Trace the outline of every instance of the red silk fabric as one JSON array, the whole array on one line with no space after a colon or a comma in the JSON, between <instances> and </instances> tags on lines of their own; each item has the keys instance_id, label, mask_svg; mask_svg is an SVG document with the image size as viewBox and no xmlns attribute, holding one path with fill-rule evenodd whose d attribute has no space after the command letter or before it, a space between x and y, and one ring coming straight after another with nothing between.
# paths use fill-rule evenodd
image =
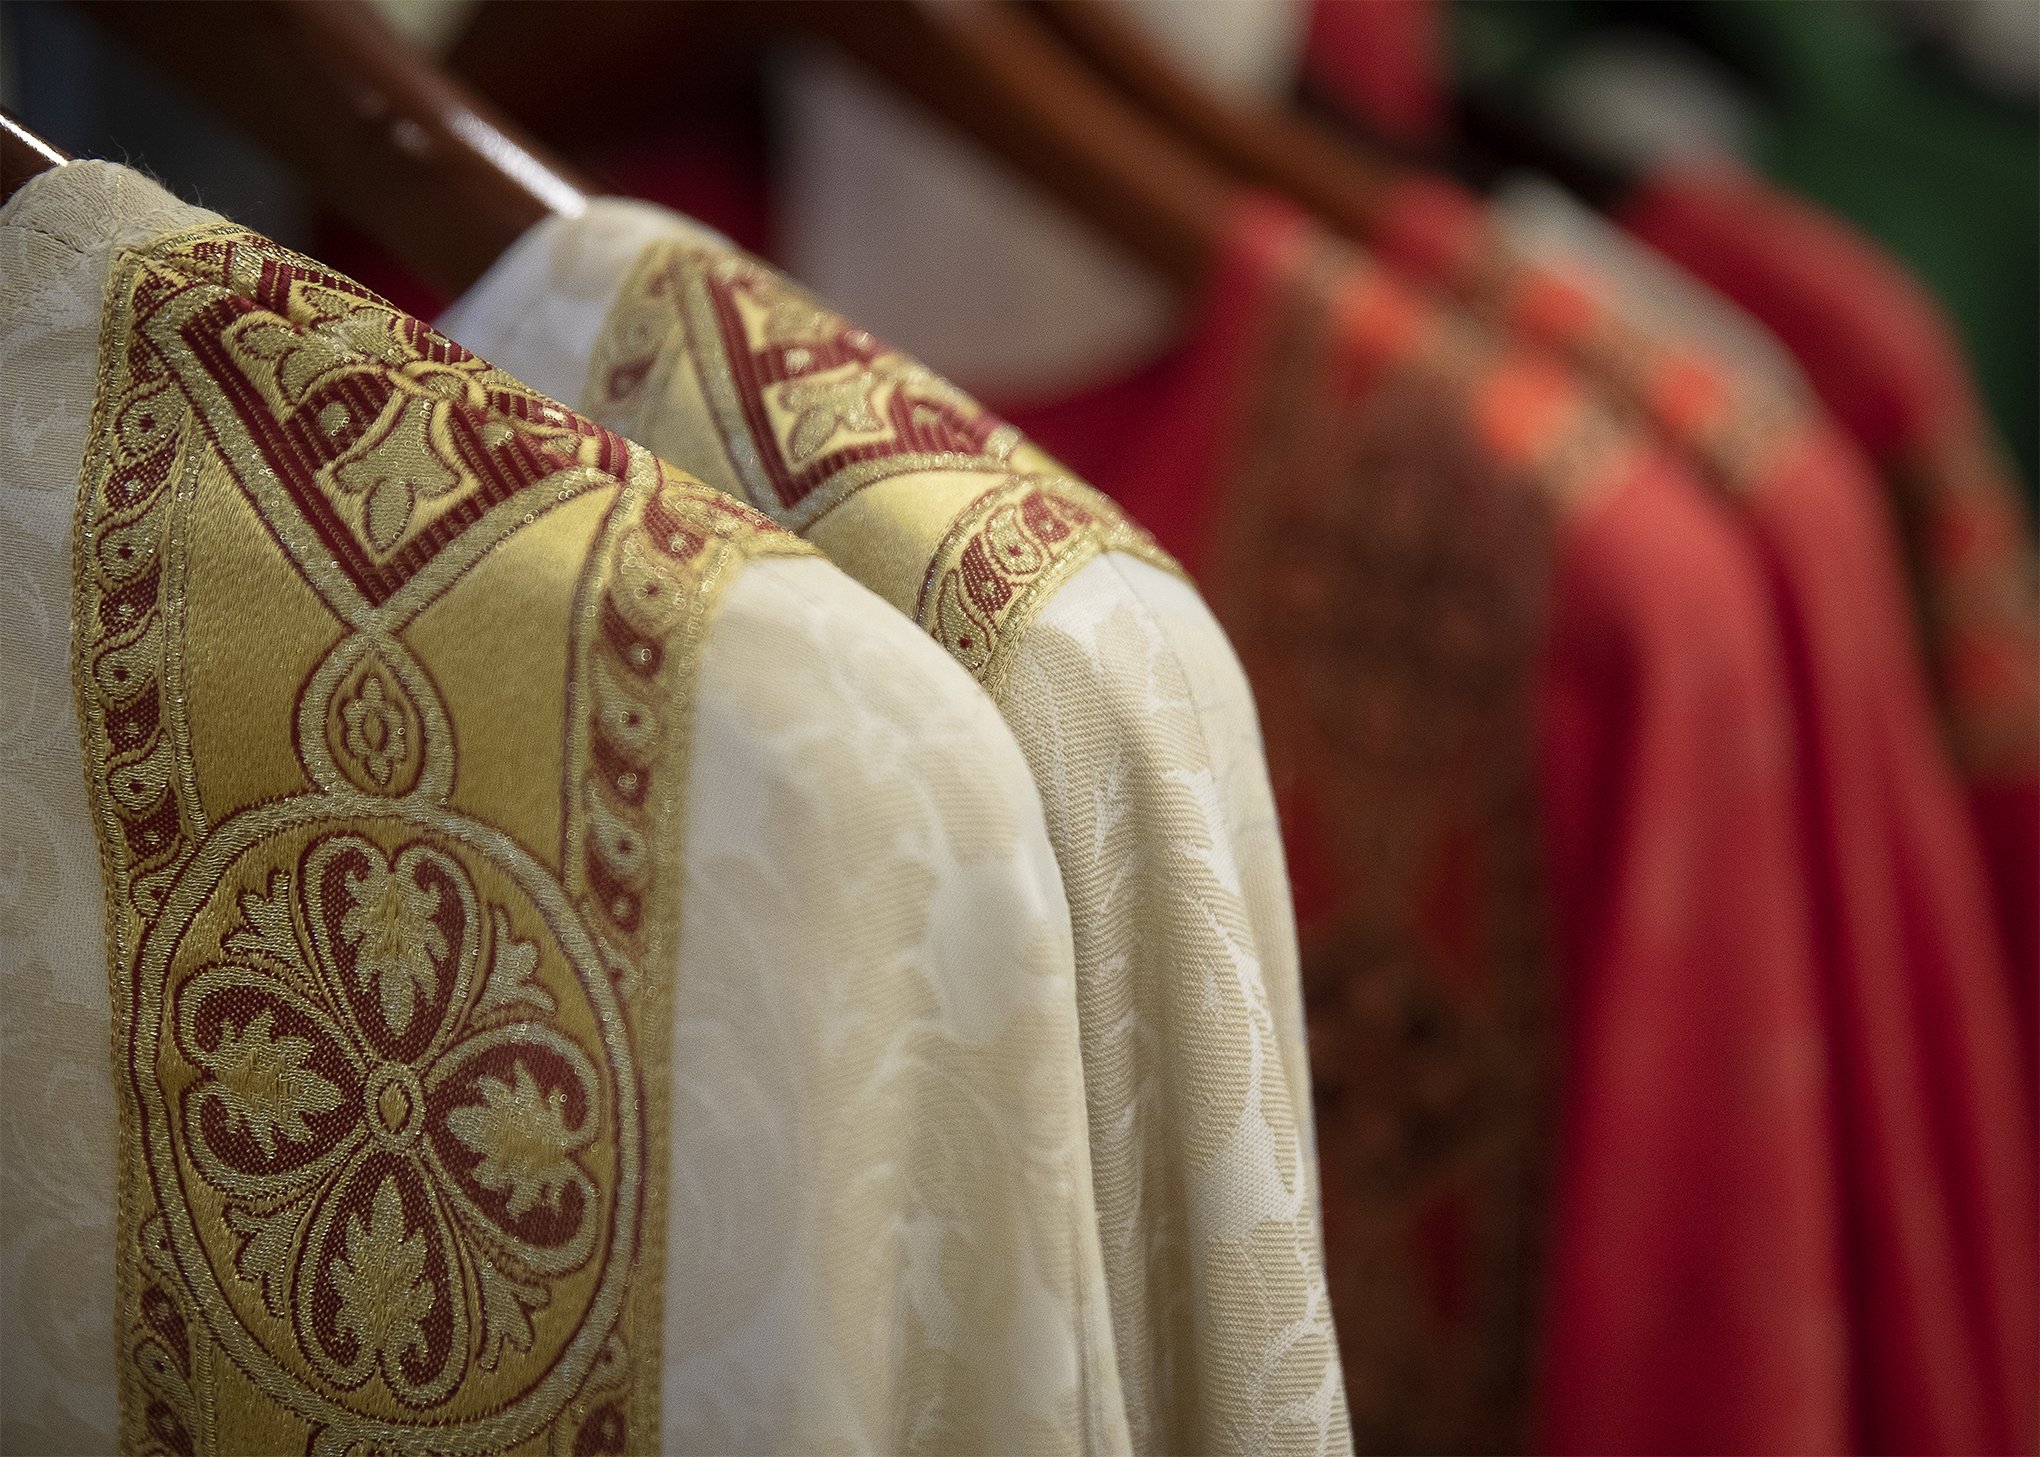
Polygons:
<instances>
[{"instance_id":1,"label":"red silk fabric","mask_svg":"<svg viewBox=\"0 0 2040 1457\"><path fill-rule=\"evenodd\" d=\"M1827 421L1604 305L1589 279L1557 275L1512 256L1478 204L1439 182L1413 183L1385 219L1378 239L1396 261L1530 338L1563 352L1643 413L1738 510L1762 562L1787 649L1800 751L1798 815L1809 858L1839 1105L1859 1440L1873 1451L2007 1451L2031 1445L2036 1338L2032 1127L2004 939L1992 924L1991 873L1935 723L1918 657L1888 504L1860 449ZM1895 393L1861 348L1837 372L1862 405L1867 375ZM1717 238L1725 212L1716 197L1687 211L1693 235ZM1935 497L1973 521L1978 499L1999 542L2006 532L1980 491ZM1761 252L1782 236L1776 227L1731 233ZM1724 261L1715 252L1712 280L1763 273ZM1863 413L1889 431L1891 410L1876 405ZM1976 807L2009 818L2022 812L2013 804ZM1809 268L1777 259L1772 277ZM1922 388L1914 414L1935 414Z\"/></svg>"},{"instance_id":2,"label":"red silk fabric","mask_svg":"<svg viewBox=\"0 0 2040 1457\"><path fill-rule=\"evenodd\" d=\"M2040 1010L2040 608L2036 595L2033 539L2002 451L1996 448L1950 322L1925 289L1874 243L1835 219L1730 165L1680 168L1652 181L1624 208L1624 226L1762 319L1797 358L1824 404L1885 471L1909 539L1915 593L1925 620L1941 699L1968 787L2014 975L2030 1071Z\"/></svg>"}]
</instances>

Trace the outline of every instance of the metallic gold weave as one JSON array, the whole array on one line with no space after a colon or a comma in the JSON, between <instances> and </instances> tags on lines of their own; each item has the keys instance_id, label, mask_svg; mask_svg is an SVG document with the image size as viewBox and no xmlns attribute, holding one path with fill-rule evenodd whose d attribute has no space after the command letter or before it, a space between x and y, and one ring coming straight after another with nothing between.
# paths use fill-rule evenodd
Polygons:
<instances>
[{"instance_id":1,"label":"metallic gold weave","mask_svg":"<svg viewBox=\"0 0 2040 1457\"><path fill-rule=\"evenodd\" d=\"M93 427L81 485L73 613L75 686L107 891L116 1078L121 1094L119 1353L123 1449L140 1452L638 1452L657 1448L670 1001L679 914L678 831L698 649L719 595L749 556L811 551L747 509L525 387L344 279L247 231L216 224L123 253L109 281Z\"/></svg>"},{"instance_id":2,"label":"metallic gold weave","mask_svg":"<svg viewBox=\"0 0 2040 1457\"><path fill-rule=\"evenodd\" d=\"M1181 568L1117 507L947 381L827 310L781 275L733 249L667 239L645 247L618 293L590 364L581 403L590 415L663 451L684 443L693 460L713 441L727 468L711 478L820 547L840 567L914 619L997 695L1020 637L1058 587L1104 551L1125 552L1181 576Z\"/></svg>"}]
</instances>

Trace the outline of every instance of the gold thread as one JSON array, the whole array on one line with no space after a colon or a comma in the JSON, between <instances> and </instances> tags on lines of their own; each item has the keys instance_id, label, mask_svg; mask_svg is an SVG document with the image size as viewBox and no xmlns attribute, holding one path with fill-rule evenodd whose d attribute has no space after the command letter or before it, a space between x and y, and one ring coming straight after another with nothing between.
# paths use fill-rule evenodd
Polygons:
<instances>
[{"instance_id":1,"label":"gold thread","mask_svg":"<svg viewBox=\"0 0 2040 1457\"><path fill-rule=\"evenodd\" d=\"M657 1446L671 974L679 949L679 844L695 666L720 595L750 556L811 552L760 517L525 389L350 283L255 235L214 224L119 255L107 283L99 373L74 535L73 675L108 904L108 957L121 1128L118 1327L123 1449L209 1451L283 1443L326 1453L419 1439L447 1452L575 1446L580 1422L615 1419L635 1451ZM460 739L488 733L441 701L432 664L400 635L497 548L590 489L612 491L607 528L572 564L571 672L583 679L616 636L596 606L632 574L625 537L655 523L677 609L652 626L660 669L644 698L668 719L647 770L659 783L635 831L654 851L641 882L643 935L610 937L580 862L556 879L481 806L448 804ZM229 489L254 508L243 530L286 558L333 616L339 640L301 663L263 644L188 644L184 611L193 518ZM292 708L305 792L198 812L207 762L187 702L206 692L184 663L189 647L246 655ZM352 774L333 764L328 697L372 666L376 700L341 726ZM584 771L596 696L565 691L562 737ZM562 844L588 844L592 799L561 795ZM212 581L241 595L251 625L262 620L256 588ZM432 1198L469 1210L449 1225ZM320 1258L282 1257L309 1238ZM521 701L552 702L538 681Z\"/></svg>"},{"instance_id":2,"label":"gold thread","mask_svg":"<svg viewBox=\"0 0 2040 1457\"><path fill-rule=\"evenodd\" d=\"M591 355L583 398L592 414L667 453L707 466L716 454L728 470L719 482L792 531L819 539L839 566L910 614L995 694L1017 644L1053 593L1095 555L1121 550L1181 577L1183 570L1109 499L1066 475L961 391L837 317L771 269L739 252L668 239L643 249L618 292ZM704 400L718 437L712 442L687 437L688 394ZM814 404L804 411L787 407L792 390L817 382ZM869 489L889 481L909 486L876 494ZM972 476L989 478L983 488L960 483Z\"/></svg>"}]
</instances>

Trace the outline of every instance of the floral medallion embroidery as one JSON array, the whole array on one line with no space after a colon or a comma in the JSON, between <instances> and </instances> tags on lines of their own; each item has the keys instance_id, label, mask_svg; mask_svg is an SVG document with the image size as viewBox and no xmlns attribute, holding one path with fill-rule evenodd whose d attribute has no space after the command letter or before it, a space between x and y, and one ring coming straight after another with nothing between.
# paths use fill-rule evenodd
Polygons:
<instances>
[{"instance_id":1,"label":"floral medallion embroidery","mask_svg":"<svg viewBox=\"0 0 2040 1457\"><path fill-rule=\"evenodd\" d=\"M617 1193L636 1184L642 1151L636 1129L619 1125L618 1083L636 1079L629 1062L603 1065L626 1046L600 965L574 966L536 904L519 894L482 892L459 845L383 818L369 831L332 829L324 816L254 843L193 907L156 993L153 957L142 957L143 1001L162 1008L163 1026L134 1040L137 1074L154 1051L145 1128L152 1161L187 1164L198 1180L166 1218L172 1249L208 1274L241 1331L226 1341L235 1357L299 1386L306 1403L382 1418L439 1407L456 1388L487 1385L506 1400L550 1368L588 1364L564 1347L603 1288L572 1277L630 1233L612 1226Z\"/></svg>"},{"instance_id":2,"label":"floral medallion embroidery","mask_svg":"<svg viewBox=\"0 0 2040 1457\"><path fill-rule=\"evenodd\" d=\"M677 832L695 662L717 594L749 556L808 551L761 518L524 387L353 285L256 236L222 225L173 235L119 259L108 287L106 350L77 528L75 683L102 840L122 1095L120 1342L124 1450L189 1454L251 1450L619 1453L657 1447L666 1023L678 914ZM564 643L566 682L528 663L530 642ZM484 662L497 695L450 692Z\"/></svg>"},{"instance_id":3,"label":"floral medallion embroidery","mask_svg":"<svg viewBox=\"0 0 2040 1457\"><path fill-rule=\"evenodd\" d=\"M402 795L415 785L420 766L418 751L422 727L416 706L390 672L372 655L357 666L329 700L336 715L329 725L329 747L351 782L366 791Z\"/></svg>"}]
</instances>

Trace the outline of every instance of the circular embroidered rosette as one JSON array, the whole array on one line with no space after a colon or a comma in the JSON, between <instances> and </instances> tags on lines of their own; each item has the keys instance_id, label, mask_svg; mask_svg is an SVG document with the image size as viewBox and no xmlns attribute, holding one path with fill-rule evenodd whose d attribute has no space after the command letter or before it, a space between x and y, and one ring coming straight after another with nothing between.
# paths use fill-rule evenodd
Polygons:
<instances>
[{"instance_id":1,"label":"circular embroidered rosette","mask_svg":"<svg viewBox=\"0 0 2040 1457\"><path fill-rule=\"evenodd\" d=\"M632 1250L642 1163L641 1111L622 1017L594 945L552 879L503 836L423 808L338 817L333 799L260 809L220 827L181 877L140 959L133 1054L148 1159L176 1260L216 1336L263 1392L344 1440L399 1441L430 1426L436 1450L505 1445L540 1429L578 1389L615 1317Z\"/></svg>"}]
</instances>

